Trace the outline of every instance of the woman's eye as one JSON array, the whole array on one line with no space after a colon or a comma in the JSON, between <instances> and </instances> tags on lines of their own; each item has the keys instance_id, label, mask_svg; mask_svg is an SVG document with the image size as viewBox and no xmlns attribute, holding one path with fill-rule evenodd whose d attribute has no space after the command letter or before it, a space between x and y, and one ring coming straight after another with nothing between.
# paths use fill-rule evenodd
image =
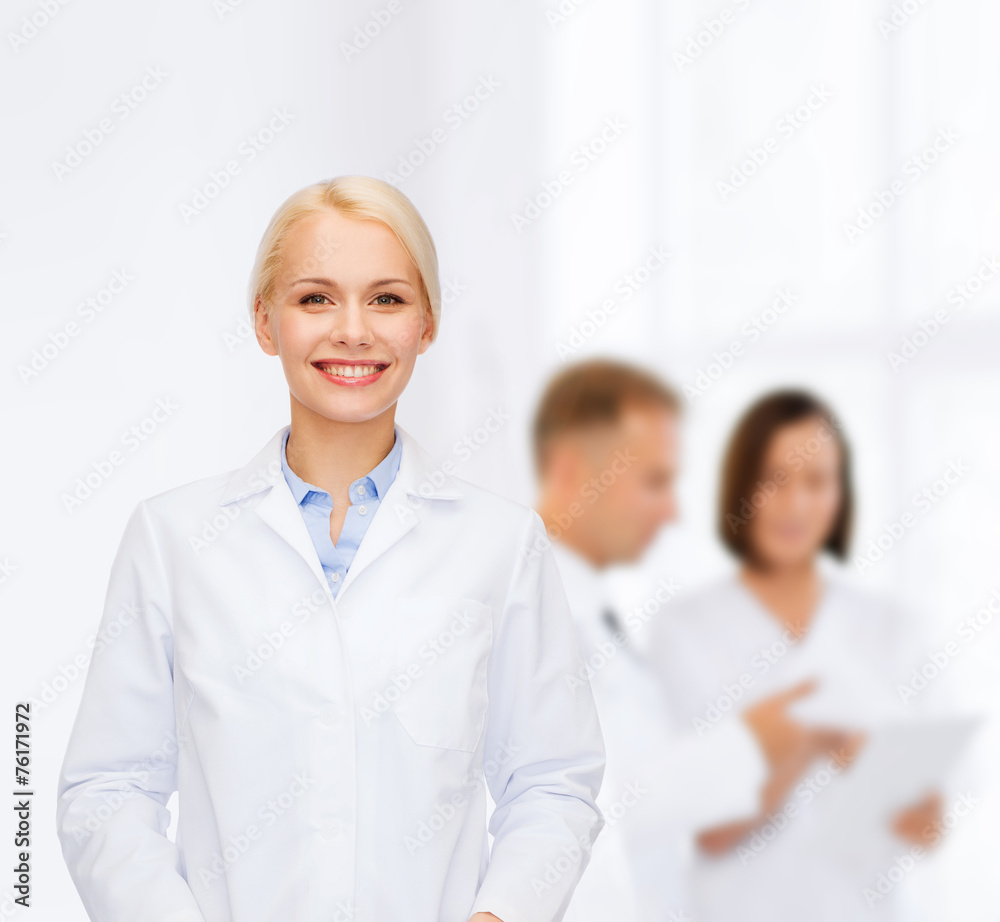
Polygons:
<instances>
[{"instance_id":1,"label":"woman's eye","mask_svg":"<svg viewBox=\"0 0 1000 922\"><path fill-rule=\"evenodd\" d=\"M303 304L315 304L324 303L326 300L326 296L321 294L314 294L305 297L299 302Z\"/></svg>"},{"instance_id":2,"label":"woman's eye","mask_svg":"<svg viewBox=\"0 0 1000 922\"><path fill-rule=\"evenodd\" d=\"M403 303L401 299L395 295L389 294L383 294L376 296L375 301L377 304L384 305L389 305L395 303Z\"/></svg>"}]
</instances>

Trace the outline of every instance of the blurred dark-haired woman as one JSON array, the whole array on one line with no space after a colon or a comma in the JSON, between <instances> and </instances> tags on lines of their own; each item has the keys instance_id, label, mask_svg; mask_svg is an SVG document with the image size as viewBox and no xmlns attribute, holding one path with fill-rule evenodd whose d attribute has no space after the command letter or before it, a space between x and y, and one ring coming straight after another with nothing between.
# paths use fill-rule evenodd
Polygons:
<instances>
[{"instance_id":1,"label":"blurred dark-haired woman","mask_svg":"<svg viewBox=\"0 0 1000 922\"><path fill-rule=\"evenodd\" d=\"M894 807L876 827L885 840L867 834L859 844L830 818L840 800L834 794L869 738L883 723L915 715L896 691L901 668L914 661L916 631L894 609L867 591L859 591L823 557L846 559L854 504L849 447L835 414L821 401L804 391L786 390L763 396L744 413L729 441L724 461L717 523L718 535L740 564L735 574L683 600L651 629L650 648L670 706L681 723L691 722L699 733L709 733L727 711L741 711L747 720L761 719L762 701L785 691L778 719L788 722L787 744L768 754L774 771L761 796L761 810L756 818L701 831L693 845L687 910L700 922L817 922L874 919L913 919L902 885L885 895L874 888L880 864L916 845L924 849L934 844L941 807L938 792L922 791L916 802Z\"/></svg>"}]
</instances>

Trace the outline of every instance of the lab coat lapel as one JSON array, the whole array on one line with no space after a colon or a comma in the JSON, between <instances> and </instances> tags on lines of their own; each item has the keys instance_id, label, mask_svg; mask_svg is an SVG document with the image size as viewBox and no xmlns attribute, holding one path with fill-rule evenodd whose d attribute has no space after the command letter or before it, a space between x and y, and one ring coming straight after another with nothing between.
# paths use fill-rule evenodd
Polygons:
<instances>
[{"instance_id":1,"label":"lab coat lapel","mask_svg":"<svg viewBox=\"0 0 1000 922\"><path fill-rule=\"evenodd\" d=\"M268 491L253 512L281 537L303 558L322 585L326 586L326 578L305 522L281 469L281 445L285 433L290 427L286 425L279 429L262 449L242 468L236 471L227 483L219 505L242 501L264 490Z\"/></svg>"},{"instance_id":2,"label":"lab coat lapel","mask_svg":"<svg viewBox=\"0 0 1000 922\"><path fill-rule=\"evenodd\" d=\"M397 424L395 428L402 441L402 448L397 475L384 496L361 542L337 594L338 599L363 570L373 563L431 512L433 504L428 501L439 499L456 500L464 496L459 485L423 448L414 437Z\"/></svg>"},{"instance_id":3,"label":"lab coat lapel","mask_svg":"<svg viewBox=\"0 0 1000 922\"><path fill-rule=\"evenodd\" d=\"M396 423L395 429L403 441L398 472L367 529L352 563L337 592L337 599L361 572L414 527L427 513L429 499L460 499L463 494L457 482L447 474L408 432ZM323 587L327 586L326 577L298 506L281 470L281 445L285 432L291 427L287 425L280 428L250 462L233 474L224 488L220 506L239 501L265 489L269 491L255 508L254 513L301 555Z\"/></svg>"}]
</instances>

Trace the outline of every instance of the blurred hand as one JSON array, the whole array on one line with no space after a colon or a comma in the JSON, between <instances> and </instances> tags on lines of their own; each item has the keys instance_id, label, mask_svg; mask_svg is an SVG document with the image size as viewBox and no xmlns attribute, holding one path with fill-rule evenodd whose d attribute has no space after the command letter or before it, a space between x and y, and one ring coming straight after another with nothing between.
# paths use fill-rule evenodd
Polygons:
<instances>
[{"instance_id":1,"label":"blurred hand","mask_svg":"<svg viewBox=\"0 0 1000 922\"><path fill-rule=\"evenodd\" d=\"M943 807L940 793L935 791L928 794L923 800L912 806L901 811L894 816L891 822L892 831L897 835L916 845L931 847L938 843L941 837L940 830L943 813Z\"/></svg>"},{"instance_id":2,"label":"blurred hand","mask_svg":"<svg viewBox=\"0 0 1000 922\"><path fill-rule=\"evenodd\" d=\"M478 912L473 915L468 922L502 922L498 917L491 913L485 912Z\"/></svg>"},{"instance_id":3,"label":"blurred hand","mask_svg":"<svg viewBox=\"0 0 1000 922\"><path fill-rule=\"evenodd\" d=\"M770 812L783 802L787 793L809 765L820 755L829 754L844 768L854 759L864 741L864 735L837 728L806 726L788 716L787 709L792 703L815 691L817 681L809 679L759 702L744 712L743 718L754 733L771 768L771 774L762 791L763 813Z\"/></svg>"},{"instance_id":4,"label":"blurred hand","mask_svg":"<svg viewBox=\"0 0 1000 922\"><path fill-rule=\"evenodd\" d=\"M780 766L800 753L809 741L809 732L806 727L789 717L786 712L789 705L815 691L816 680L808 679L790 688L762 700L745 711L742 716L755 735L771 767Z\"/></svg>"},{"instance_id":5,"label":"blurred hand","mask_svg":"<svg viewBox=\"0 0 1000 922\"><path fill-rule=\"evenodd\" d=\"M720 854L732 848L785 802L787 794L813 761L821 755L830 755L842 769L852 763L864 742L866 735L837 728L806 726L789 717L786 711L791 703L813 692L817 681L810 679L763 700L745 711L742 716L756 736L772 771L762 790L760 813L754 818L709 829L699 835L697 841L700 848L708 854Z\"/></svg>"}]
</instances>

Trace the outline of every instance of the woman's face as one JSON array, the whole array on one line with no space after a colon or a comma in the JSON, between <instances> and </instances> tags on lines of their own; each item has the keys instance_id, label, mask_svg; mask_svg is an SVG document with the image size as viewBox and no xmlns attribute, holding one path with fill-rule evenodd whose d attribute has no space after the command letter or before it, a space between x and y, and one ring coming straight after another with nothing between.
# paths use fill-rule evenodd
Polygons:
<instances>
[{"instance_id":1,"label":"woman's face","mask_svg":"<svg viewBox=\"0 0 1000 922\"><path fill-rule=\"evenodd\" d=\"M276 279L269 317L259 305L256 312L257 337L265 353L279 355L293 400L325 418L345 422L361 422L380 415L395 404L411 377L417 355L425 351L433 334L430 311L423 297L419 273L393 232L379 221L351 219L330 208L297 222L287 236L284 260Z\"/></svg>"},{"instance_id":2,"label":"woman's face","mask_svg":"<svg viewBox=\"0 0 1000 922\"><path fill-rule=\"evenodd\" d=\"M756 512L749 524L749 541L756 559L768 568L786 568L810 563L824 545L836 521L843 500L841 481L841 451L834 432L826 421L818 417L810 417L777 429L765 453L759 481L755 482L752 501Z\"/></svg>"}]
</instances>

